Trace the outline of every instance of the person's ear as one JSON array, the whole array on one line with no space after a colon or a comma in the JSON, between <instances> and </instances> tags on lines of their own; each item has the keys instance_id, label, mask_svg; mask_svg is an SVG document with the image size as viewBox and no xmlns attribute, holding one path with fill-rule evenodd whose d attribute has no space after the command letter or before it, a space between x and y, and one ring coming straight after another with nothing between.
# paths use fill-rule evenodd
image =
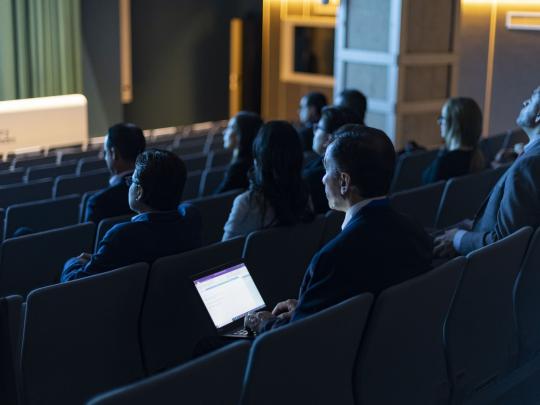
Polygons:
<instances>
[{"instance_id":1,"label":"person's ear","mask_svg":"<svg viewBox=\"0 0 540 405\"><path fill-rule=\"evenodd\" d=\"M143 189L141 185L137 184L136 193L136 200L138 201L142 201L143 195L144 194Z\"/></svg>"},{"instance_id":2,"label":"person's ear","mask_svg":"<svg viewBox=\"0 0 540 405\"><path fill-rule=\"evenodd\" d=\"M118 160L119 156L115 147L111 147L109 151L110 151L111 160L115 160L114 161Z\"/></svg>"},{"instance_id":3,"label":"person's ear","mask_svg":"<svg viewBox=\"0 0 540 405\"><path fill-rule=\"evenodd\" d=\"M340 180L340 193L343 197L344 196L349 192L350 188L350 177L347 173L341 172L339 182Z\"/></svg>"}]
</instances>

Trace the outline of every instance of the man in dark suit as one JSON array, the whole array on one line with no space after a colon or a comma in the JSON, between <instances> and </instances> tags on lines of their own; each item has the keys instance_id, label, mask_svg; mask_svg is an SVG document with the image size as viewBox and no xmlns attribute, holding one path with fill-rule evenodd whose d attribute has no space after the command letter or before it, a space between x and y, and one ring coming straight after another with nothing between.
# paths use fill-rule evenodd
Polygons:
<instances>
[{"instance_id":1,"label":"man in dark suit","mask_svg":"<svg viewBox=\"0 0 540 405\"><path fill-rule=\"evenodd\" d=\"M180 158L170 152L158 150L145 151L137 158L135 170L129 181L129 207L138 214L128 222L116 225L100 241L97 253L93 254L84 253L67 261L62 274L61 281L68 281L107 271L138 262L153 262L158 258L187 251L201 246L202 236L201 232L202 224L200 216L194 206L186 205L177 208L180 202L187 175L185 164Z\"/></svg>"},{"instance_id":2,"label":"man in dark suit","mask_svg":"<svg viewBox=\"0 0 540 405\"><path fill-rule=\"evenodd\" d=\"M325 171L323 163L323 158L327 147L330 142L332 134L336 132L341 126L351 123L361 124L359 117L347 108L341 107L327 106L322 109L321 113L321 117L315 128L315 134L313 140L313 152L318 156L307 164L303 170L302 176L308 185L312 202L313 203L314 213L318 214L327 212L329 208L322 181Z\"/></svg>"},{"instance_id":3,"label":"man in dark suit","mask_svg":"<svg viewBox=\"0 0 540 405\"><path fill-rule=\"evenodd\" d=\"M279 303L272 312L260 312L246 316L246 326L258 332L266 330L301 319L364 292L378 293L392 285L402 282L425 272L431 268L432 250L432 241L422 228L391 208L386 195L389 189L395 164L395 151L389 138L381 130L357 125L351 125L336 134L336 138L326 150L324 161L326 172L323 180L330 207L346 213L341 232L314 256L304 277L298 300L292 299Z\"/></svg>"},{"instance_id":4,"label":"man in dark suit","mask_svg":"<svg viewBox=\"0 0 540 405\"><path fill-rule=\"evenodd\" d=\"M359 124L365 125L365 115L367 108L367 99L365 95L361 92L357 90L353 89L345 89L336 96L335 101L335 105L339 107L344 107L349 109L358 115L358 117L360 120Z\"/></svg>"},{"instance_id":5,"label":"man in dark suit","mask_svg":"<svg viewBox=\"0 0 540 405\"><path fill-rule=\"evenodd\" d=\"M458 254L465 255L473 251L497 241L507 236L525 226L536 228L540 225L540 87L533 92L531 97L524 102L516 122L527 134L530 142L525 146L525 150L499 180L480 209L469 229L450 229L445 234L436 239L434 251L435 255L442 258L454 256Z\"/></svg>"},{"instance_id":6,"label":"man in dark suit","mask_svg":"<svg viewBox=\"0 0 540 405\"><path fill-rule=\"evenodd\" d=\"M314 134L314 126L319 120L321 116L321 109L328 104L324 94L317 92L310 92L301 98L298 110L298 114L301 126L298 132L303 146L303 150L307 152L311 151Z\"/></svg>"},{"instance_id":7,"label":"man in dark suit","mask_svg":"<svg viewBox=\"0 0 540 405\"><path fill-rule=\"evenodd\" d=\"M97 223L105 218L131 214L132 212L128 204L128 188L125 182L125 178L130 177L133 173L137 156L145 150L145 138L141 129L133 124L127 123L120 123L109 128L104 144L104 158L112 176L109 181L110 186L92 195L88 200L85 213L85 220Z\"/></svg>"}]
</instances>

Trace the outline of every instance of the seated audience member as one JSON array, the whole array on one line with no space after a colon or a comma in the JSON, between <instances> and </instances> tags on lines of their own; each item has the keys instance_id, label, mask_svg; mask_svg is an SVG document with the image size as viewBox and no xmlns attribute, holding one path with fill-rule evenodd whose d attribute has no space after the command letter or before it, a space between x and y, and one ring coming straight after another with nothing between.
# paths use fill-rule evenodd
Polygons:
<instances>
[{"instance_id":1,"label":"seated audience member","mask_svg":"<svg viewBox=\"0 0 540 405\"><path fill-rule=\"evenodd\" d=\"M365 125L365 115L367 108L367 99L363 93L357 90L351 89L345 89L336 96L335 101L335 106L348 108L356 114L358 115L359 121L360 124Z\"/></svg>"},{"instance_id":2,"label":"seated audience member","mask_svg":"<svg viewBox=\"0 0 540 405\"><path fill-rule=\"evenodd\" d=\"M322 181L325 171L323 163L323 158L332 134L345 124L355 123L359 123L359 119L351 110L341 107L328 106L323 108L320 119L316 126L313 142L313 150L318 156L310 161L303 170L303 177L308 185L315 213L317 214L326 212L329 208Z\"/></svg>"},{"instance_id":3,"label":"seated audience member","mask_svg":"<svg viewBox=\"0 0 540 405\"><path fill-rule=\"evenodd\" d=\"M540 87L538 87L529 99L525 101L516 121L529 137L529 142L520 156L497 182L477 214L470 229L451 229L436 239L434 253L439 257L451 257L457 254L465 255L484 246L491 244L507 236L525 226L536 228L540 225Z\"/></svg>"},{"instance_id":4,"label":"seated audience member","mask_svg":"<svg viewBox=\"0 0 540 405\"><path fill-rule=\"evenodd\" d=\"M108 231L100 242L96 254L83 253L78 257L67 260L60 281L68 281L107 271L138 262L153 262L158 258L187 251L201 246L201 219L198 210L186 203L179 207L186 179L186 168L184 162L171 152L158 150L149 150L138 156L133 176L126 179L129 184L129 206L138 214L128 222L116 225Z\"/></svg>"},{"instance_id":5,"label":"seated audience member","mask_svg":"<svg viewBox=\"0 0 540 405\"><path fill-rule=\"evenodd\" d=\"M232 118L230 120L224 134L224 145L225 149L233 151L233 155L232 160L226 172L223 180L214 193L216 194L236 189L247 189L249 185L248 173L253 164L252 149L253 142L262 123L260 116L255 113L242 111Z\"/></svg>"},{"instance_id":6,"label":"seated audience member","mask_svg":"<svg viewBox=\"0 0 540 405\"><path fill-rule=\"evenodd\" d=\"M145 138L141 129L133 124L127 123L120 123L109 128L104 144L104 158L112 176L109 181L109 187L94 194L89 198L86 207L85 220L98 223L103 219L123 215L127 215L132 213L128 203L128 188L125 182L125 178L130 177L133 173L137 156L144 151L146 144Z\"/></svg>"},{"instance_id":7,"label":"seated audience member","mask_svg":"<svg viewBox=\"0 0 540 405\"><path fill-rule=\"evenodd\" d=\"M356 125L338 131L336 138L327 148L324 160L326 172L323 180L330 207L346 213L341 232L314 256L307 270L300 288L298 300L292 299L279 303L272 312L260 312L248 315L245 320L247 327L259 332L303 318L364 292L378 293L394 284L400 283L430 270L432 255L432 241L422 228L392 209L386 196L392 179L396 158L392 143L385 133L377 129Z\"/></svg>"},{"instance_id":8,"label":"seated audience member","mask_svg":"<svg viewBox=\"0 0 540 405\"><path fill-rule=\"evenodd\" d=\"M484 158L478 146L482 130L482 114L480 108L474 100L462 97L449 99L442 108L441 115L438 120L441 136L446 144L435 159L425 170L423 174L423 183L427 184L483 170L486 166Z\"/></svg>"},{"instance_id":9,"label":"seated audience member","mask_svg":"<svg viewBox=\"0 0 540 405\"><path fill-rule=\"evenodd\" d=\"M314 134L314 127L320 118L322 108L328 104L324 94L316 92L310 92L301 98L298 111L299 118L301 125L301 129L299 130L299 134L304 151L311 151Z\"/></svg>"},{"instance_id":10,"label":"seated audience member","mask_svg":"<svg viewBox=\"0 0 540 405\"><path fill-rule=\"evenodd\" d=\"M308 202L308 191L301 177L301 171L303 158L301 145L294 128L289 123L282 121L271 121L261 127L253 145L254 164L253 177L249 190L236 197L233 204L229 217L224 227L223 241L241 235L246 235L255 230L274 226L293 225L299 222L311 219L312 215Z\"/></svg>"}]
</instances>

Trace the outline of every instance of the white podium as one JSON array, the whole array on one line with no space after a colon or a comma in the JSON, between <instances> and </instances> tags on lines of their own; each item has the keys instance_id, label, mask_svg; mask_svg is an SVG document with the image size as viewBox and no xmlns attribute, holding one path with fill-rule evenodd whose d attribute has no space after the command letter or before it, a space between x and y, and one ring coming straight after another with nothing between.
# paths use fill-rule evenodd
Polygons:
<instances>
[{"instance_id":1,"label":"white podium","mask_svg":"<svg viewBox=\"0 0 540 405\"><path fill-rule=\"evenodd\" d=\"M77 144L88 144L87 98L81 94L68 95L4 101L0 101L0 155L32 148L42 148L46 149Z\"/></svg>"}]
</instances>

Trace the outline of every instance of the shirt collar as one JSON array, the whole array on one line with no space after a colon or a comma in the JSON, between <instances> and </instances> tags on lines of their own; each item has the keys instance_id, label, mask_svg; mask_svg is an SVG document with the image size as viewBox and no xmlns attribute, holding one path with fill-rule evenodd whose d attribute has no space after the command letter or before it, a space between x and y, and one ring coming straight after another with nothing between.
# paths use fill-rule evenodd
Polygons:
<instances>
[{"instance_id":1,"label":"shirt collar","mask_svg":"<svg viewBox=\"0 0 540 405\"><path fill-rule=\"evenodd\" d=\"M181 215L177 210L172 210L168 211L154 211L144 212L131 217L131 222L135 222L148 221L152 219L156 220L157 219L167 219L175 217Z\"/></svg>"},{"instance_id":2,"label":"shirt collar","mask_svg":"<svg viewBox=\"0 0 540 405\"><path fill-rule=\"evenodd\" d=\"M370 203L374 201L381 200L386 198L386 196L378 196L380 197L375 197L368 199L363 200L355 204L348 209L346 213L344 221L342 225L342 231L348 225L350 221L359 211Z\"/></svg>"},{"instance_id":3,"label":"shirt collar","mask_svg":"<svg viewBox=\"0 0 540 405\"><path fill-rule=\"evenodd\" d=\"M524 147L524 152L527 152L532 146L537 144L540 140L540 136L536 136L528 142Z\"/></svg>"},{"instance_id":4,"label":"shirt collar","mask_svg":"<svg viewBox=\"0 0 540 405\"><path fill-rule=\"evenodd\" d=\"M110 177L109 181L109 185L111 186L115 186L121 183L126 176L131 175L133 174L133 170L129 170L117 174Z\"/></svg>"}]
</instances>

